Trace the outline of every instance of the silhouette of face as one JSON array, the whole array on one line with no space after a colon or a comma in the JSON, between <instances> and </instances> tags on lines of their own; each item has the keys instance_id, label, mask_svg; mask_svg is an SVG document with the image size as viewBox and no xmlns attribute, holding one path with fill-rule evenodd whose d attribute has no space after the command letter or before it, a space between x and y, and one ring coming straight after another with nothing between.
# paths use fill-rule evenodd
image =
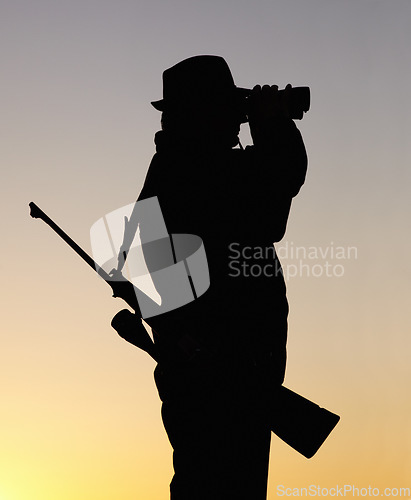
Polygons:
<instances>
[{"instance_id":1,"label":"silhouette of face","mask_svg":"<svg viewBox=\"0 0 411 500\"><path fill-rule=\"evenodd\" d=\"M222 147L232 148L237 145L239 140L238 136L240 129L242 118L237 108L230 103L225 102L208 108L202 118L200 114L200 121L203 117L206 129L205 134L209 140Z\"/></svg>"},{"instance_id":2,"label":"silhouette of face","mask_svg":"<svg viewBox=\"0 0 411 500\"><path fill-rule=\"evenodd\" d=\"M238 137L241 123L245 121L238 102L235 98L224 100L208 100L207 102L185 103L181 106L163 113L162 122L162 126L163 130L171 131L173 135L177 135L184 141L188 141L192 144L197 144L208 149L230 149L238 144L239 139Z\"/></svg>"}]
</instances>

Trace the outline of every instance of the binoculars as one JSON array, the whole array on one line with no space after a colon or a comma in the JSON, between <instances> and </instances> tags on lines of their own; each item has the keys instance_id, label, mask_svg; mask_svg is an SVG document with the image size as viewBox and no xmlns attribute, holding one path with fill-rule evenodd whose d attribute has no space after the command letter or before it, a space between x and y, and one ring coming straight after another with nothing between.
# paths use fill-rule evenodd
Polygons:
<instances>
[{"instance_id":1,"label":"binoculars","mask_svg":"<svg viewBox=\"0 0 411 500\"><path fill-rule=\"evenodd\" d=\"M310 87L294 87L290 89L289 98L287 106L290 118L297 120L301 120L305 112L307 112L310 108ZM252 90L248 89L240 88L241 94L244 98L244 103L241 105L244 106L244 113L247 114L247 97L251 94ZM278 90L279 97L281 100L284 94L285 90Z\"/></svg>"}]
</instances>

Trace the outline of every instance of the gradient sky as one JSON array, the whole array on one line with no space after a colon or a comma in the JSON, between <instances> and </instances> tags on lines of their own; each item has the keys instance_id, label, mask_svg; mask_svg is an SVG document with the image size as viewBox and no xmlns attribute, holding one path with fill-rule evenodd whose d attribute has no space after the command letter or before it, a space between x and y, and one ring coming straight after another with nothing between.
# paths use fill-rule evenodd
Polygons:
<instances>
[{"instance_id":1,"label":"gradient sky","mask_svg":"<svg viewBox=\"0 0 411 500\"><path fill-rule=\"evenodd\" d=\"M262 1L56 0L2 0L0 10L1 93L2 253L2 276L0 456L0 500L161 500L167 497L172 471L171 450L160 419L160 404L152 376L154 363L148 356L122 341L110 327L111 318L124 304L111 298L109 289L44 223L29 218L28 202L34 201L89 252L89 229L103 215L136 199L154 150L153 135L159 127L159 114L149 104L162 96L161 71L184 58L198 54L224 55L239 87L260 83L310 85L312 92L312 108L299 125L306 143L310 165L306 184L294 202L286 237L278 246L289 252L282 265L299 265L289 250L297 247L329 249L355 247L357 258L304 260L305 265L343 265L343 277L295 276L288 279L290 307L289 358L285 385L341 415L341 422L316 457L308 461L273 436L268 499L277 498L277 485L330 487L347 484L377 488L411 486L410 367L411 345L410 293L410 162L411 70L409 65L411 4L408 0L266 0Z\"/></svg>"}]
</instances>

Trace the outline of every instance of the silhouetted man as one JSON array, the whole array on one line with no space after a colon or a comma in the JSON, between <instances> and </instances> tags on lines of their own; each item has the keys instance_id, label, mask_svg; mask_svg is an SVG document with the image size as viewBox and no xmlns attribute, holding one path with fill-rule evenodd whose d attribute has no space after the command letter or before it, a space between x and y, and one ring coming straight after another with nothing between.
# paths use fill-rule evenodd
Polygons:
<instances>
[{"instance_id":1,"label":"silhouetted man","mask_svg":"<svg viewBox=\"0 0 411 500\"><path fill-rule=\"evenodd\" d=\"M151 104L162 113L162 129L155 137L156 149L139 200L154 196L158 197L169 233L188 233L200 236L204 242L209 268L211 285L206 293L186 306L148 320L158 334L155 338L159 361L155 371L156 383L163 403L162 414L164 425L174 450L173 460L175 473L170 487L172 500L232 499L263 500L266 496L270 440L270 416L275 410L274 388L282 384L285 371L288 304L281 268L272 246L284 236L292 199L298 192L305 179L307 159L301 135L286 110L291 86L287 86L283 99L279 99L277 86L255 86L247 100L243 89L237 88L225 60L216 56L197 56L184 60L163 73L163 99ZM253 146L237 149L240 124L249 121Z\"/></svg>"}]
</instances>

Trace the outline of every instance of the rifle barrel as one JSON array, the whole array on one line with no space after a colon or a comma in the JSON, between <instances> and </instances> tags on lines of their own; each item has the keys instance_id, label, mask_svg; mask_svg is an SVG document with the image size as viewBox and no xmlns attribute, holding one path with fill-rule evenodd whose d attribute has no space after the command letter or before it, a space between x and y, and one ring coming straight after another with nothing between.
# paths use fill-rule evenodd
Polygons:
<instances>
[{"instance_id":1,"label":"rifle barrel","mask_svg":"<svg viewBox=\"0 0 411 500\"><path fill-rule=\"evenodd\" d=\"M33 202L29 202L30 211L30 215L34 218L40 218L56 232L75 252L107 282L112 281L112 279L109 274L104 271L87 253L50 218Z\"/></svg>"}]
</instances>

